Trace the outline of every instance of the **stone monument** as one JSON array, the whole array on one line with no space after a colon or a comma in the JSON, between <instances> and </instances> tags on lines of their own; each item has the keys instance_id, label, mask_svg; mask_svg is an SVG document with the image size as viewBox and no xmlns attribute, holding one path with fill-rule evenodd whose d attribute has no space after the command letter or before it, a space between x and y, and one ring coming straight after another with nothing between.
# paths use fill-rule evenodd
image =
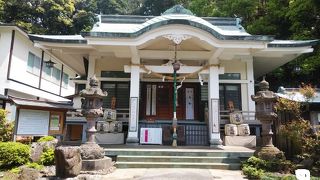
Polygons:
<instances>
[{"instance_id":1,"label":"stone monument","mask_svg":"<svg viewBox=\"0 0 320 180\"><path fill-rule=\"evenodd\" d=\"M274 111L274 107L276 100L277 102L277 97L274 92L269 90L269 83L266 81L264 76L263 79L259 84L260 91L259 91L254 95L251 96L252 100L256 102L256 118L261 122L262 126L262 143L261 147L257 148L257 149L254 154L258 157L267 160L275 158L284 158L284 154L277 148L273 145L272 140L272 136L273 134L271 126L273 122L273 121L277 120L277 115Z\"/></svg>"},{"instance_id":2,"label":"stone monument","mask_svg":"<svg viewBox=\"0 0 320 180\"><path fill-rule=\"evenodd\" d=\"M116 98L112 96L111 105L111 109L105 109L104 112L103 119L97 122L97 128L98 132L96 135L95 139L97 143L102 144L124 144L124 134L122 131L122 121L117 120L116 102Z\"/></svg>"},{"instance_id":3,"label":"stone monument","mask_svg":"<svg viewBox=\"0 0 320 180\"><path fill-rule=\"evenodd\" d=\"M103 92L98 86L99 82L94 74L89 83L90 87L85 89L80 92L80 96L83 97L82 102L82 113L85 118L86 116L87 124L87 133L88 137L86 143L81 145L80 148L82 160L82 171L94 171L107 169L112 166L112 162L111 158L105 157L103 148L102 148L97 144L95 142L95 137L96 129L95 127L96 119L103 115L103 111L102 107L103 103L103 97L107 97L107 92Z\"/></svg>"}]
</instances>

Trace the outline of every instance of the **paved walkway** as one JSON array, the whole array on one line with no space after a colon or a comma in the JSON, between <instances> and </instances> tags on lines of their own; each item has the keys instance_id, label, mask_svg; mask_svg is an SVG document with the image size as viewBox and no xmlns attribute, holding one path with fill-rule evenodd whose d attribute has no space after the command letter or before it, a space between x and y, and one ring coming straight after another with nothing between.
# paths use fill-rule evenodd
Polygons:
<instances>
[{"instance_id":1,"label":"paved walkway","mask_svg":"<svg viewBox=\"0 0 320 180\"><path fill-rule=\"evenodd\" d=\"M226 170L206 169L189 169L175 168L171 169L163 168L151 169L153 168L147 169L134 168L130 169L116 169L113 173L103 176L103 179L114 180L212 180L216 179L223 180L238 180L245 179L241 172L241 171Z\"/></svg>"}]
</instances>

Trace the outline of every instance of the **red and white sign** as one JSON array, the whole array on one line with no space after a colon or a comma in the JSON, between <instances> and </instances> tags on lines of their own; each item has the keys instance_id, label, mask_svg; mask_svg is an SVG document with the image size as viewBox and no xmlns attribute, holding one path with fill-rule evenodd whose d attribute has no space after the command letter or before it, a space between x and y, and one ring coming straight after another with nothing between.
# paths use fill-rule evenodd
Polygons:
<instances>
[{"instance_id":1,"label":"red and white sign","mask_svg":"<svg viewBox=\"0 0 320 180\"><path fill-rule=\"evenodd\" d=\"M140 144L162 144L162 128L141 128L140 131Z\"/></svg>"}]
</instances>

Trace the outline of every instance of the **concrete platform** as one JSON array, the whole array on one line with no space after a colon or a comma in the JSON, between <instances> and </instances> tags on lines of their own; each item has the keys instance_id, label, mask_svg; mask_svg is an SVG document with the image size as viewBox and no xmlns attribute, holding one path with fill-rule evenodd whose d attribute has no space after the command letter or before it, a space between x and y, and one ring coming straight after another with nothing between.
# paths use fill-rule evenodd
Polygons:
<instances>
[{"instance_id":1,"label":"concrete platform","mask_svg":"<svg viewBox=\"0 0 320 180\"><path fill-rule=\"evenodd\" d=\"M246 179L241 173L241 171L227 170L204 169L186 169L182 168L170 169L165 168L161 169L145 168L136 168L134 169L116 169L113 173L99 177L101 178L111 180L148 180L152 179L153 180L162 180L166 179L175 180L212 180L216 179L223 180L239 180Z\"/></svg>"}]
</instances>

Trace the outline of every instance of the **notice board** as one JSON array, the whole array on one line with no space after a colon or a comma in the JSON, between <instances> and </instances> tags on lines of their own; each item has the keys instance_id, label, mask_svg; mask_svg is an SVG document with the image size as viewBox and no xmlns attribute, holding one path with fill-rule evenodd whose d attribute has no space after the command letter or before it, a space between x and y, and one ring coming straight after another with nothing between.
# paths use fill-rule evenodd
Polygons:
<instances>
[{"instance_id":1,"label":"notice board","mask_svg":"<svg viewBox=\"0 0 320 180\"><path fill-rule=\"evenodd\" d=\"M17 134L18 135L48 135L49 119L50 112L48 111L35 110L21 109L20 109L18 121Z\"/></svg>"}]
</instances>

